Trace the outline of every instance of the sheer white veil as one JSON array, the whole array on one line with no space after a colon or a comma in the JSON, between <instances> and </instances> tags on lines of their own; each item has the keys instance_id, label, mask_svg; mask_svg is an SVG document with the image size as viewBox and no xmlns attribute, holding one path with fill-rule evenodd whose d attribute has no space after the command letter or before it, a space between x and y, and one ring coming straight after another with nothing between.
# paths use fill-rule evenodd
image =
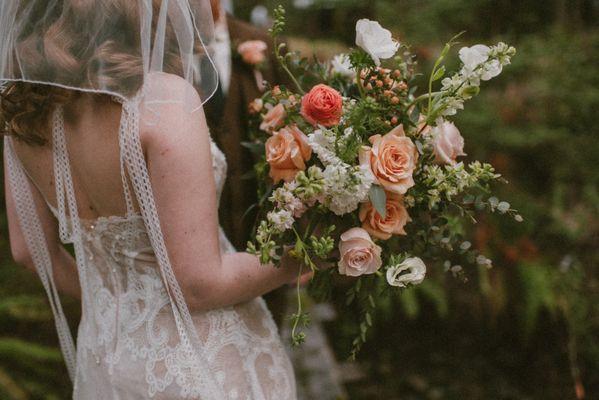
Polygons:
<instances>
[{"instance_id":1,"label":"sheer white veil","mask_svg":"<svg viewBox=\"0 0 599 400\"><path fill-rule=\"evenodd\" d=\"M150 73L167 73L180 76L193 86L204 102L214 93L218 80L217 73L209 54L210 44L215 36L210 0L3 0L0 5L0 80L14 80L47 84L83 91L110 94L125 100L133 99ZM158 97L144 101L180 101L186 98L164 98Z\"/></svg>"},{"instance_id":2,"label":"sheer white veil","mask_svg":"<svg viewBox=\"0 0 599 400\"><path fill-rule=\"evenodd\" d=\"M79 91L108 94L119 98L124 107L119 136L125 199L135 196L157 259L187 362L186 367L196 371L202 393L190 394L195 398L218 399L225 398L210 368L170 262L160 224L147 168L139 137L139 111L141 107L159 109L161 103L179 103L191 113L212 96L218 83L217 73L208 52L213 38L213 19L209 0L1 0L0 5L0 85L15 81L46 84ZM10 186L22 230L33 260L49 298L55 318L59 338L67 366L73 380L77 370L77 353L53 279L51 259L32 195L32 187L12 147L11 138L5 137L4 148ZM91 301L87 290L86 265L82 234L70 173L67 168L65 174L56 177L60 235L62 242L74 244L84 304ZM187 82L182 90L162 90L152 87L154 74L172 74ZM55 137L53 143L55 151L66 145ZM55 155L55 173L65 160Z\"/></svg>"}]
</instances>

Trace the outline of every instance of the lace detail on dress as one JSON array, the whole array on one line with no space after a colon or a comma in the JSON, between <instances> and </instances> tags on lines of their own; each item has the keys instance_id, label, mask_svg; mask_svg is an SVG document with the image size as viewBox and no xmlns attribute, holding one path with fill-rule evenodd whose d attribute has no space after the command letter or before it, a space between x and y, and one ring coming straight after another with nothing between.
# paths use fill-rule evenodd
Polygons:
<instances>
[{"instance_id":1,"label":"lace detail on dress","mask_svg":"<svg viewBox=\"0 0 599 400\"><path fill-rule=\"evenodd\" d=\"M74 242L82 289L82 318L78 332L76 369L74 364L74 399L171 399L175 398L213 400L292 400L296 398L293 371L270 314L261 298L231 307L204 312L189 312L169 264L161 233L156 231L157 216L153 202L147 198L151 192L139 141L136 104L125 103L120 140L123 152L123 174L128 173L142 213L128 212L126 216L101 217L95 220L78 219L70 175L60 111L55 116L55 139L57 188L58 209L53 210L60 222L62 239ZM213 168L219 197L223 187L227 167L224 155L212 141ZM221 253L231 252L235 249L220 230ZM63 348L68 356L68 338L64 338ZM127 180L123 178L124 190L128 190ZM57 312L57 327L61 313Z\"/></svg>"}]
</instances>

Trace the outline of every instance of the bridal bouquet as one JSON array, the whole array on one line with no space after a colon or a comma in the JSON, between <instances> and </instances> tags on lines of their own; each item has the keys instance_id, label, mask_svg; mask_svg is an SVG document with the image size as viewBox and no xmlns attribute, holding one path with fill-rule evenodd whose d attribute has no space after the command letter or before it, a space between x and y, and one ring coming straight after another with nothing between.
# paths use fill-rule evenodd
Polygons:
<instances>
[{"instance_id":1,"label":"bridal bouquet","mask_svg":"<svg viewBox=\"0 0 599 400\"><path fill-rule=\"evenodd\" d=\"M284 52L285 43L277 45L276 55L295 87L272 87L250 104L252 142L246 144L260 157L254 168L259 180L260 211L254 239L248 243L248 251L259 256L262 263L278 263L285 250L301 260L305 271L312 270L311 291L324 297L336 281L347 287L347 306L358 303L359 311L353 355L364 342L378 298L386 293L421 283L425 278L427 268L437 263L455 275L463 275L459 260L490 267L491 261L477 252L463 236L465 222L474 221L476 213L484 210L510 215L518 221L522 219L509 204L490 195L490 184L501 179L492 166L479 161L463 162L465 140L451 119L479 90L481 83L499 75L516 50L502 42L493 46L479 45L459 49L460 69L450 73L443 64L457 38L445 45L426 82L427 88L420 94L414 83L418 78L414 55L377 22L363 19L356 23L356 48L327 62L303 59L297 54ZM305 339L300 327L309 322L298 292L298 311L293 317L292 341L296 344ZM277 8L271 32L276 42L285 24L283 8ZM319 259L334 264L335 268L318 269Z\"/></svg>"}]
</instances>

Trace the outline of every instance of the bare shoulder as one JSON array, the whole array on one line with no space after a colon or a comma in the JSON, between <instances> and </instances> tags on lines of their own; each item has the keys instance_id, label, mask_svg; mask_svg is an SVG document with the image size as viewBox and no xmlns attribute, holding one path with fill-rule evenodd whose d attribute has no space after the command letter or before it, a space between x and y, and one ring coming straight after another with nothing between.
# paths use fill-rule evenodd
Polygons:
<instances>
[{"instance_id":1,"label":"bare shoulder","mask_svg":"<svg viewBox=\"0 0 599 400\"><path fill-rule=\"evenodd\" d=\"M209 135L205 120L201 99L195 88L186 80L176 75L164 73L151 73L144 84L142 105L140 111L140 134L143 146L176 141L180 141L188 135Z\"/></svg>"}]
</instances>

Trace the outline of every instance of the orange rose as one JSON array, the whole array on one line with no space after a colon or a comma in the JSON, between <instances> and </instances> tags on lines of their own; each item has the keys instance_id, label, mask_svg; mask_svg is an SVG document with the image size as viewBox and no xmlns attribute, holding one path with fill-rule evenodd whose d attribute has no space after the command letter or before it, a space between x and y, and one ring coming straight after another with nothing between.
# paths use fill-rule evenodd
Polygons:
<instances>
[{"instance_id":1,"label":"orange rose","mask_svg":"<svg viewBox=\"0 0 599 400\"><path fill-rule=\"evenodd\" d=\"M306 121L315 126L318 124L329 127L339 124L342 112L342 97L340 93L334 89L324 84L320 84L313 87L302 99L300 112Z\"/></svg>"},{"instance_id":2,"label":"orange rose","mask_svg":"<svg viewBox=\"0 0 599 400\"><path fill-rule=\"evenodd\" d=\"M280 129L282 130L274 133L265 143L266 151L266 159L270 166L270 177L277 183L282 180L288 182L294 179L295 175L301 170L306 170L305 162L311 158L311 149L308 144L306 135L294 125Z\"/></svg>"},{"instance_id":3,"label":"orange rose","mask_svg":"<svg viewBox=\"0 0 599 400\"><path fill-rule=\"evenodd\" d=\"M250 65L254 66L262 63L266 58L265 52L267 49L267 45L264 41L258 40L249 40L251 41L246 41L240 44L237 49L238 52L241 56L244 62Z\"/></svg>"},{"instance_id":4,"label":"orange rose","mask_svg":"<svg viewBox=\"0 0 599 400\"><path fill-rule=\"evenodd\" d=\"M362 228L375 237L385 240L389 239L393 235L405 235L406 233L404 229L405 225L411 220L403 203L403 196L390 192L386 192L386 214L384 218L379 214L370 202L362 203L359 214L360 221L362 222Z\"/></svg>"},{"instance_id":5,"label":"orange rose","mask_svg":"<svg viewBox=\"0 0 599 400\"><path fill-rule=\"evenodd\" d=\"M282 126L284 122L286 116L286 112L284 107L282 104L278 104L273 107L263 116L263 120L260 126L260 129L267 132L271 132Z\"/></svg>"},{"instance_id":6,"label":"orange rose","mask_svg":"<svg viewBox=\"0 0 599 400\"><path fill-rule=\"evenodd\" d=\"M359 156L361 165L368 166L371 170L377 181L387 191L399 194L405 194L408 189L414 185L413 173L417 165L418 157L418 153L416 147L410 138L406 137L402 125L400 125L391 131L383 136L379 135L373 135L369 139L373 147L362 146Z\"/></svg>"}]
</instances>

